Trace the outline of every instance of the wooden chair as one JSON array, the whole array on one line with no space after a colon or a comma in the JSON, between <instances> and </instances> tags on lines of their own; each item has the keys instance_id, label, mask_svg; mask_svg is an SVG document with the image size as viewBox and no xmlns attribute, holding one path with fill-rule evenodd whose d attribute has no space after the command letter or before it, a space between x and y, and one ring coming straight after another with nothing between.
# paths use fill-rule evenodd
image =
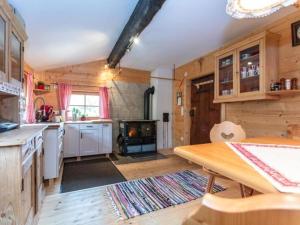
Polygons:
<instances>
[{"instance_id":1,"label":"wooden chair","mask_svg":"<svg viewBox=\"0 0 300 225\"><path fill-rule=\"evenodd\" d=\"M237 125L229 121L225 121L217 125L216 123L210 132L210 138L212 143L219 142L227 142L225 141L236 142L241 141L241 140L246 138L246 135L244 131L240 125ZM216 177L227 179L229 179L215 172L205 168L203 168L204 171L209 174L208 184L207 185L206 189L206 193L212 193L213 185L214 185L214 181ZM247 196L247 192L246 187L240 184L241 193L242 197L246 197ZM249 196L253 194L253 190L250 190Z\"/></svg>"},{"instance_id":2,"label":"wooden chair","mask_svg":"<svg viewBox=\"0 0 300 225\"><path fill-rule=\"evenodd\" d=\"M300 125L296 124L290 124L289 126L288 124L287 133L288 138L294 139L296 140L300 140Z\"/></svg>"},{"instance_id":3,"label":"wooden chair","mask_svg":"<svg viewBox=\"0 0 300 225\"><path fill-rule=\"evenodd\" d=\"M217 124L214 125L210 132L210 139L212 143L219 142L227 142L225 141L236 142L241 141L241 140L246 138L246 136L245 132L240 125L237 125L229 121L224 121L223 123Z\"/></svg>"},{"instance_id":4,"label":"wooden chair","mask_svg":"<svg viewBox=\"0 0 300 225\"><path fill-rule=\"evenodd\" d=\"M257 195L252 197L240 199L226 199L209 194L206 194L202 199L200 207L183 222L183 225L300 225L300 195L278 194L269 194Z\"/></svg>"}]
</instances>

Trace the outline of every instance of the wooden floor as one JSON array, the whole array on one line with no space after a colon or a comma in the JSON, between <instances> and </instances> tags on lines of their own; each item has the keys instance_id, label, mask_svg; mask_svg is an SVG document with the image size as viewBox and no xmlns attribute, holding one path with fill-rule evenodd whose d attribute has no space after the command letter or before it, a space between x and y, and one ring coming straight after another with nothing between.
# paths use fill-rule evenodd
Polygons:
<instances>
[{"instance_id":1,"label":"wooden floor","mask_svg":"<svg viewBox=\"0 0 300 225\"><path fill-rule=\"evenodd\" d=\"M199 200L161 210L131 219L127 220L120 220L116 213L106 192L105 187L99 187L61 194L58 194L60 180L58 179L52 186L47 188L47 195L44 201L38 225L108 225L112 224L151 225L179 225L188 214L199 206ZM190 163L174 155L169 155L166 159L137 163L117 165L117 167L127 180L159 175L187 169L195 171L200 173L204 173L199 166ZM238 184L227 180L217 179L217 182L227 187L227 190L217 195L233 198L240 197L240 193Z\"/></svg>"}]
</instances>

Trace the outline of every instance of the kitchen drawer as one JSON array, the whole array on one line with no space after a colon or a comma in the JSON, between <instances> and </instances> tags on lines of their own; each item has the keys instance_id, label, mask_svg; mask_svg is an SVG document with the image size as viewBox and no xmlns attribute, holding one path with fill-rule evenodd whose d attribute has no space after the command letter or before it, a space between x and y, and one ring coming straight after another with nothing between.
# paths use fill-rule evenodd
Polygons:
<instances>
[{"instance_id":1,"label":"kitchen drawer","mask_svg":"<svg viewBox=\"0 0 300 225\"><path fill-rule=\"evenodd\" d=\"M80 129L98 129L99 125L97 124L80 124Z\"/></svg>"}]
</instances>

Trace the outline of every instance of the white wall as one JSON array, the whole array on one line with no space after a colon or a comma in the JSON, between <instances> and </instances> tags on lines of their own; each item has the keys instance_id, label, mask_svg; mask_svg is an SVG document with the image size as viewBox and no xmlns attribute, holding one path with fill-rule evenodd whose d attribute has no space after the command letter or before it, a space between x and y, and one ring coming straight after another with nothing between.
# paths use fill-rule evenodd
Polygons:
<instances>
[{"instance_id":1,"label":"white wall","mask_svg":"<svg viewBox=\"0 0 300 225\"><path fill-rule=\"evenodd\" d=\"M164 126L168 126L168 138L167 136L164 143L168 142L168 146L164 146L167 148L172 148L172 88L173 68L159 68L151 72L151 86L155 86L155 92L152 98L152 118L159 120L157 124L157 139L158 149L162 149L164 147L163 144L163 113L169 113L169 123ZM160 78L168 78L166 79L158 79Z\"/></svg>"}]
</instances>

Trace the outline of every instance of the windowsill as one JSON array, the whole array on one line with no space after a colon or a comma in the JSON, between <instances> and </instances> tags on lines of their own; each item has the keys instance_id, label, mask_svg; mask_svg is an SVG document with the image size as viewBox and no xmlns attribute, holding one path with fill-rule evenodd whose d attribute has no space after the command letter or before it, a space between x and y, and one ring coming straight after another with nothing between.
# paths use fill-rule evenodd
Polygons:
<instances>
[{"instance_id":1,"label":"windowsill","mask_svg":"<svg viewBox=\"0 0 300 225\"><path fill-rule=\"evenodd\" d=\"M87 121L98 120L101 118L97 117L86 117L86 120L82 120L78 119L77 121ZM69 117L68 116L67 121L73 121L72 118L73 117Z\"/></svg>"}]
</instances>

